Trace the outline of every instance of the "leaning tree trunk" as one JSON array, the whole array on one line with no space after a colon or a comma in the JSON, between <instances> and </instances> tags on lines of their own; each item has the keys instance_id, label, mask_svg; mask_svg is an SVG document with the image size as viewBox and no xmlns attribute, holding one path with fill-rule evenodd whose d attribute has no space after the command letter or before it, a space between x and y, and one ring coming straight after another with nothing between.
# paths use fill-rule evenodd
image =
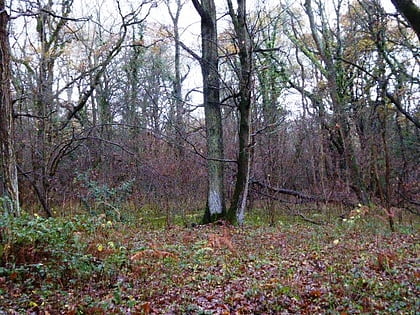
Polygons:
<instances>
[{"instance_id":1,"label":"leaning tree trunk","mask_svg":"<svg viewBox=\"0 0 420 315\"><path fill-rule=\"evenodd\" d=\"M201 3L197 0L193 0L194 5L201 18L202 51L201 66L203 81L203 93L204 103L208 158L208 190L207 205L202 223L208 223L226 216L224 197L224 187L223 142L222 122L220 102L220 79L218 69L217 25L216 24L216 12L215 5L213 0L203 0Z\"/></svg>"},{"instance_id":2,"label":"leaning tree trunk","mask_svg":"<svg viewBox=\"0 0 420 315\"><path fill-rule=\"evenodd\" d=\"M10 48L8 40L8 27L9 17L5 9L5 0L0 0L0 132L1 154L1 158L3 170L3 176L6 199L5 206L5 210L10 214L18 217L20 213L18 183L16 157L14 145L13 110L11 96L11 90L10 81L11 77L10 62Z\"/></svg>"},{"instance_id":3,"label":"leaning tree trunk","mask_svg":"<svg viewBox=\"0 0 420 315\"><path fill-rule=\"evenodd\" d=\"M410 24L413 29L416 33L419 40L420 40L420 8L411 0L391 0L395 7L407 20Z\"/></svg>"},{"instance_id":4,"label":"leaning tree trunk","mask_svg":"<svg viewBox=\"0 0 420 315\"><path fill-rule=\"evenodd\" d=\"M237 222L241 225L243 224L245 212L249 189L250 163L250 124L251 102L251 87L252 65L252 51L251 42L246 23L246 0L237 0L238 8L235 14L231 0L228 0L229 12L232 19L237 40L237 44L239 53L240 67L238 71L239 81L239 102L238 107L240 120L239 123L239 149L237 163L237 171L235 188L230 208L228 212L228 218L230 222Z\"/></svg>"}]
</instances>

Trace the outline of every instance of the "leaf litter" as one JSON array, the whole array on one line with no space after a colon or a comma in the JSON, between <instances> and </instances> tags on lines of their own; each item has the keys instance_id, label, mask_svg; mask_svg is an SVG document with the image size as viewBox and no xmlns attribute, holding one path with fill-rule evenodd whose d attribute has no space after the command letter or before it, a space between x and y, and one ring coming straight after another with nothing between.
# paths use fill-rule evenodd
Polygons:
<instances>
[{"instance_id":1,"label":"leaf litter","mask_svg":"<svg viewBox=\"0 0 420 315\"><path fill-rule=\"evenodd\" d=\"M120 237L107 245L101 245L92 238L85 250L89 260L84 264L73 268L91 268L89 277L81 278L71 274L57 274L54 280L54 265L64 262L50 261L43 277L25 265L16 265L0 277L0 314L241 314L414 314L420 305L418 298L420 294L419 241L417 233L376 233L342 229L327 226L323 228L297 224L288 228L280 226L275 228L259 227L232 228L214 225L191 228L174 227L164 230L139 230L115 226L107 235L111 238L113 232ZM48 260L58 259L48 254ZM25 268L26 273L20 273Z\"/></svg>"}]
</instances>

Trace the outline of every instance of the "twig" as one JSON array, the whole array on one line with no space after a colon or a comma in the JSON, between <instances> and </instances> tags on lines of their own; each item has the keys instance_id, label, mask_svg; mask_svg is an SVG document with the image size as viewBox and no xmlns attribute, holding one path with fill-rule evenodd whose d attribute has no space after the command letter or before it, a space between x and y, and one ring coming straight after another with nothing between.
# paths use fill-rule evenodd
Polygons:
<instances>
[{"instance_id":1,"label":"twig","mask_svg":"<svg viewBox=\"0 0 420 315\"><path fill-rule=\"evenodd\" d=\"M238 163L237 160L224 159L210 158L207 156L206 156L199 151L196 146L185 137L184 138L183 140L193 148L194 152L202 158L209 161L214 161L228 163Z\"/></svg>"},{"instance_id":2,"label":"twig","mask_svg":"<svg viewBox=\"0 0 420 315\"><path fill-rule=\"evenodd\" d=\"M317 225L324 225L326 224L322 222L318 222L313 220L306 217L302 214L301 213L297 213L297 214L294 215L301 217L300 218L303 220L310 223Z\"/></svg>"}]
</instances>

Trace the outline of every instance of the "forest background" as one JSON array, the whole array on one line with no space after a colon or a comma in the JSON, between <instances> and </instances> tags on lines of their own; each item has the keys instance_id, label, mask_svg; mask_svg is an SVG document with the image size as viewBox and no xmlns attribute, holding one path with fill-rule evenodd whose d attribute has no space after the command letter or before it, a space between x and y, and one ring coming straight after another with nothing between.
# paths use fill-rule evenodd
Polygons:
<instances>
[{"instance_id":1,"label":"forest background","mask_svg":"<svg viewBox=\"0 0 420 315\"><path fill-rule=\"evenodd\" d=\"M313 201L379 205L392 217L392 207L415 206L418 193L419 130L418 113L418 38L403 18L394 12L386 12L379 1L334 1L326 3L307 1L303 4L261 2L234 9L229 1L213 8L216 19L222 27L217 36L215 73L217 80L220 148L218 153L212 152L208 122L210 115L203 116L203 108L210 108L208 99L202 103L199 66L205 63L200 51L196 21L189 25L181 18L183 10L199 16L189 3L179 1L128 3L99 3L86 9L72 1L20 2L11 2L9 37L12 58L11 73L15 154L22 208L52 216L55 211L64 212L78 211L82 205L91 210L93 202L112 212L117 202L140 209L160 209L166 213L180 214L189 209L212 208L209 198L212 182L219 181L220 207L214 214L223 213L226 199L235 207L238 193L245 191L245 203L230 212L230 221L236 221L239 211L243 217L245 204L273 209L279 204L291 204ZM235 22L241 11L244 7L243 36ZM153 16L167 16L167 23L158 23ZM247 115L240 109L245 98L248 103ZM208 176L212 167L219 168L218 174ZM244 63L248 58L249 63L245 78ZM240 128L246 120L247 134ZM244 48L249 53L242 59Z\"/></svg>"},{"instance_id":2,"label":"forest background","mask_svg":"<svg viewBox=\"0 0 420 315\"><path fill-rule=\"evenodd\" d=\"M420 134L419 79L420 10L418 2L407 0L355 0L262 1L162 0L81 2L74 0L0 1L0 136L1 148L0 183L0 313L69 314L154 314L171 312L182 314L329 313L411 313L418 308L418 243Z\"/></svg>"}]
</instances>

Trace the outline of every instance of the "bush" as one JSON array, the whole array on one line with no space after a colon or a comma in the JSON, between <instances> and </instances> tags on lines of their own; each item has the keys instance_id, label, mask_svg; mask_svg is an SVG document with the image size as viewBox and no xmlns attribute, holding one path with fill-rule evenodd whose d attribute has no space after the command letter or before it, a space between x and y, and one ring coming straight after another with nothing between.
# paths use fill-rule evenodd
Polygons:
<instances>
[{"instance_id":1,"label":"bush","mask_svg":"<svg viewBox=\"0 0 420 315\"><path fill-rule=\"evenodd\" d=\"M82 202L91 214L103 213L110 218L117 220L121 219L120 209L122 205L128 198L131 193L134 180L125 181L121 183L116 187L110 187L106 184L101 184L89 178L87 173L77 174L76 180L88 191L86 193L79 196Z\"/></svg>"},{"instance_id":2,"label":"bush","mask_svg":"<svg viewBox=\"0 0 420 315\"><path fill-rule=\"evenodd\" d=\"M77 216L72 219L66 218L44 218L37 215L33 216L26 214L17 218L4 215L0 216L0 277L5 276L32 280L33 283L50 279L57 279L59 283L83 281L92 277L109 279L113 277L126 259L126 249L112 244L114 248L109 254L100 257L93 255L90 249L88 239L95 239L97 233L102 233L107 229L111 229L112 225L106 223L102 218L82 216Z\"/></svg>"}]
</instances>

